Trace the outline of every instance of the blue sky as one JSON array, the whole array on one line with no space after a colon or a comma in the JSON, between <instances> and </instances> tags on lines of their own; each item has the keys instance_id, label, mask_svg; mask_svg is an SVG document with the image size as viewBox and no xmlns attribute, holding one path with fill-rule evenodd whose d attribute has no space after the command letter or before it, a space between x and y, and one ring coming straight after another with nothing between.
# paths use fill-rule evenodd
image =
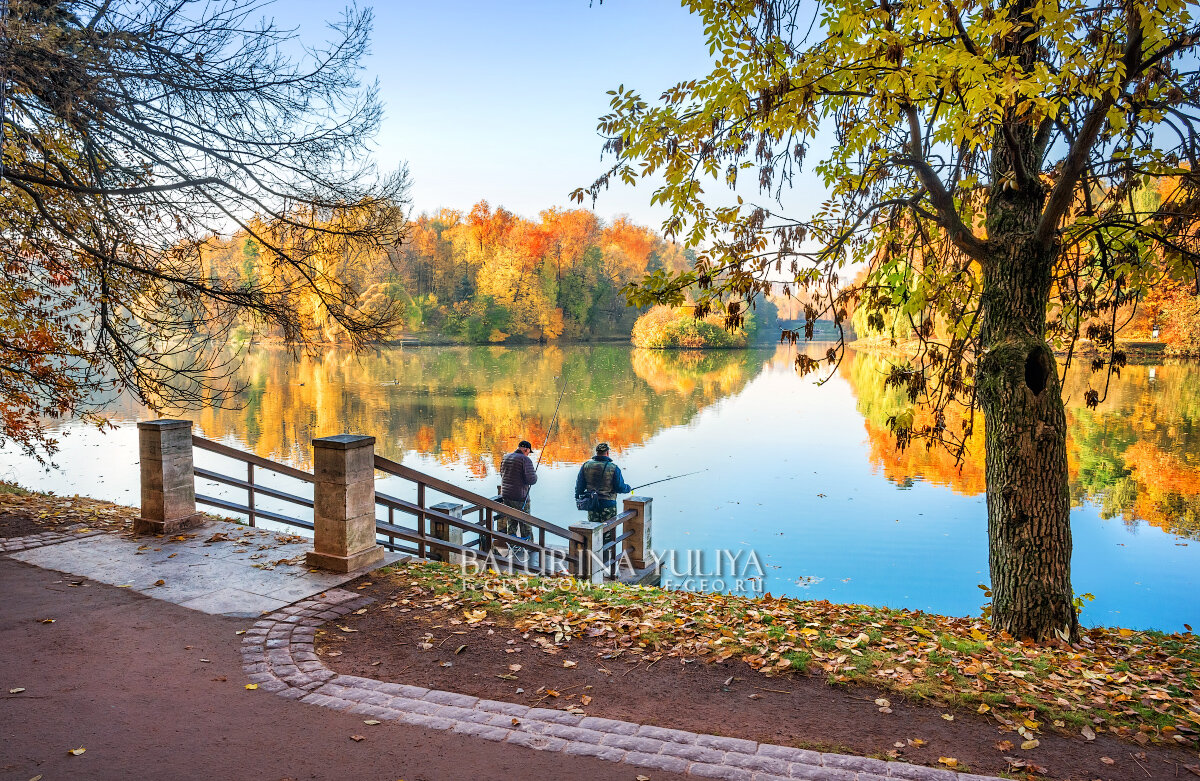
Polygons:
<instances>
[{"instance_id":1,"label":"blue sky","mask_svg":"<svg viewBox=\"0 0 1200 781\"><path fill-rule=\"evenodd\" d=\"M368 77L378 78L386 115L377 142L377 158L385 168L407 160L413 179L413 203L417 212L446 207L468 210L480 197L529 218L550 206L569 206L569 191L589 183L604 169L595 123L608 109L608 90L623 84L636 87L650 100L677 81L706 74L709 58L699 23L673 0L609 0L589 6L588 0L467 0L431 3L426 0L380 0L372 4L375 20L371 57L365 62ZM607 220L621 213L658 229L666 210L649 207L650 186L614 187L596 203L596 214ZM299 26L305 39L321 34L320 22L334 19L340 6L314 0L290 0L267 8L282 27Z\"/></svg>"}]
</instances>

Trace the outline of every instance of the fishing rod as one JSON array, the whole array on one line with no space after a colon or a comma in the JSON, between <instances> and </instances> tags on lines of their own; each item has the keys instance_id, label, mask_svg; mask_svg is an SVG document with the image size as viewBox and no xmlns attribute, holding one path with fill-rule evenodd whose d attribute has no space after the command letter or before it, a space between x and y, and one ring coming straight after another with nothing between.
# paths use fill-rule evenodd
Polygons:
<instances>
[{"instance_id":1,"label":"fishing rod","mask_svg":"<svg viewBox=\"0 0 1200 781\"><path fill-rule=\"evenodd\" d=\"M540 465L541 460L553 432L567 385L564 372L563 383L553 416L547 430L547 434L544 441L542 449L539 452L539 457L535 466L535 474ZM526 495L521 508L523 512L527 512L529 505L529 496L530 486L526 484L525 491Z\"/></svg>"},{"instance_id":2,"label":"fishing rod","mask_svg":"<svg viewBox=\"0 0 1200 781\"><path fill-rule=\"evenodd\" d=\"M562 400L564 396L567 385L566 379L564 374L562 387L551 422L548 427L547 434L543 443L543 447L539 453L539 457L535 469L535 473L540 464L540 462L553 432L558 415Z\"/></svg>"},{"instance_id":3,"label":"fishing rod","mask_svg":"<svg viewBox=\"0 0 1200 781\"><path fill-rule=\"evenodd\" d=\"M697 474L708 471L708 468L697 471L673 476L672 476L643 484L630 489L631 492L647 486L680 478Z\"/></svg>"}]
</instances>

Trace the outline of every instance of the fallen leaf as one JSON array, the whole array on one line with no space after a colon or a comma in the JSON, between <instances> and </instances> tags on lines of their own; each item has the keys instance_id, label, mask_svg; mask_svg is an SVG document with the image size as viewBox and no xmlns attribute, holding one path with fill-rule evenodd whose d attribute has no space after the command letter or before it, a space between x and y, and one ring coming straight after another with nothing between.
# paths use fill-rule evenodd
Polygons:
<instances>
[{"instance_id":1,"label":"fallen leaf","mask_svg":"<svg viewBox=\"0 0 1200 781\"><path fill-rule=\"evenodd\" d=\"M1115 765L1115 760L1106 756L1100 758L1101 762L1107 765Z\"/></svg>"},{"instance_id":2,"label":"fallen leaf","mask_svg":"<svg viewBox=\"0 0 1200 781\"><path fill-rule=\"evenodd\" d=\"M344 632L351 633L358 632L359 630L352 629L344 626L336 626L339 630Z\"/></svg>"},{"instance_id":3,"label":"fallen leaf","mask_svg":"<svg viewBox=\"0 0 1200 781\"><path fill-rule=\"evenodd\" d=\"M1036 739L1033 739L1024 741L1021 745L1021 750L1031 750L1038 747L1040 745L1040 741Z\"/></svg>"},{"instance_id":4,"label":"fallen leaf","mask_svg":"<svg viewBox=\"0 0 1200 781\"><path fill-rule=\"evenodd\" d=\"M884 698L878 698L874 701L877 706L882 708L886 708L890 707L890 701Z\"/></svg>"},{"instance_id":5,"label":"fallen leaf","mask_svg":"<svg viewBox=\"0 0 1200 781\"><path fill-rule=\"evenodd\" d=\"M40 619L40 623L46 624L50 624L54 623L56 619L52 618L47 618L43 619Z\"/></svg>"},{"instance_id":6,"label":"fallen leaf","mask_svg":"<svg viewBox=\"0 0 1200 781\"><path fill-rule=\"evenodd\" d=\"M521 723L519 719L517 718L512 718L510 723L514 726L519 726Z\"/></svg>"},{"instance_id":7,"label":"fallen leaf","mask_svg":"<svg viewBox=\"0 0 1200 781\"><path fill-rule=\"evenodd\" d=\"M373 726L381 724L380 720L370 719L368 720L364 720L364 724L368 725Z\"/></svg>"},{"instance_id":8,"label":"fallen leaf","mask_svg":"<svg viewBox=\"0 0 1200 781\"><path fill-rule=\"evenodd\" d=\"M560 692L556 690L552 689L546 689L546 695L550 697L554 697L556 698L560 696Z\"/></svg>"},{"instance_id":9,"label":"fallen leaf","mask_svg":"<svg viewBox=\"0 0 1200 781\"><path fill-rule=\"evenodd\" d=\"M990 710L990 706L985 703L981 703L976 712L981 714L986 713Z\"/></svg>"},{"instance_id":10,"label":"fallen leaf","mask_svg":"<svg viewBox=\"0 0 1200 781\"><path fill-rule=\"evenodd\" d=\"M650 777L645 775L639 775L635 777L635 781L650 781Z\"/></svg>"},{"instance_id":11,"label":"fallen leaf","mask_svg":"<svg viewBox=\"0 0 1200 781\"><path fill-rule=\"evenodd\" d=\"M354 611L353 611L355 615L362 615L366 613L368 609L366 608L361 608L361 609Z\"/></svg>"},{"instance_id":12,"label":"fallen leaf","mask_svg":"<svg viewBox=\"0 0 1200 781\"><path fill-rule=\"evenodd\" d=\"M77 756L85 753L86 749L85 747L79 747L79 748L67 750L69 754Z\"/></svg>"},{"instance_id":13,"label":"fallen leaf","mask_svg":"<svg viewBox=\"0 0 1200 781\"><path fill-rule=\"evenodd\" d=\"M954 768L958 766L958 761L956 758L948 757L939 757L938 762L940 764L942 764L948 767Z\"/></svg>"},{"instance_id":14,"label":"fallen leaf","mask_svg":"<svg viewBox=\"0 0 1200 781\"><path fill-rule=\"evenodd\" d=\"M577 667L577 662L569 660L564 660L562 664L564 668L573 668Z\"/></svg>"},{"instance_id":15,"label":"fallen leaf","mask_svg":"<svg viewBox=\"0 0 1200 781\"><path fill-rule=\"evenodd\" d=\"M13 688L9 689L9 694L17 694L26 691L26 689L22 687Z\"/></svg>"},{"instance_id":16,"label":"fallen leaf","mask_svg":"<svg viewBox=\"0 0 1200 781\"><path fill-rule=\"evenodd\" d=\"M582 705L586 706L589 705L592 700L592 697L588 695L582 695L580 699Z\"/></svg>"},{"instance_id":17,"label":"fallen leaf","mask_svg":"<svg viewBox=\"0 0 1200 781\"><path fill-rule=\"evenodd\" d=\"M219 676L212 679L211 680L215 682L226 682L228 677L224 676Z\"/></svg>"},{"instance_id":18,"label":"fallen leaf","mask_svg":"<svg viewBox=\"0 0 1200 781\"><path fill-rule=\"evenodd\" d=\"M1091 727L1085 725L1082 729L1081 733L1085 740L1089 742L1095 740L1096 736L1095 732L1093 731Z\"/></svg>"},{"instance_id":19,"label":"fallen leaf","mask_svg":"<svg viewBox=\"0 0 1200 781\"><path fill-rule=\"evenodd\" d=\"M364 735L350 735L350 739L356 742L360 742L366 739Z\"/></svg>"},{"instance_id":20,"label":"fallen leaf","mask_svg":"<svg viewBox=\"0 0 1200 781\"><path fill-rule=\"evenodd\" d=\"M247 684L245 685L245 689L250 690L255 690L258 688L258 684L254 683L250 683L252 684Z\"/></svg>"},{"instance_id":21,"label":"fallen leaf","mask_svg":"<svg viewBox=\"0 0 1200 781\"><path fill-rule=\"evenodd\" d=\"M163 579L159 579L152 585L155 586L164 586L165 584L165 580Z\"/></svg>"},{"instance_id":22,"label":"fallen leaf","mask_svg":"<svg viewBox=\"0 0 1200 781\"><path fill-rule=\"evenodd\" d=\"M954 721L955 718L954 715L947 713L942 713L941 718L947 721Z\"/></svg>"},{"instance_id":23,"label":"fallen leaf","mask_svg":"<svg viewBox=\"0 0 1200 781\"><path fill-rule=\"evenodd\" d=\"M1014 744L1010 741L1006 740L1001 740L994 744L994 748L1002 752L1008 751L1012 749Z\"/></svg>"},{"instance_id":24,"label":"fallen leaf","mask_svg":"<svg viewBox=\"0 0 1200 781\"><path fill-rule=\"evenodd\" d=\"M467 647L468 646L464 644L459 646L458 646L454 652L455 656L463 652Z\"/></svg>"},{"instance_id":25,"label":"fallen leaf","mask_svg":"<svg viewBox=\"0 0 1200 781\"><path fill-rule=\"evenodd\" d=\"M512 672L519 672L522 668L522 664L512 664L507 668Z\"/></svg>"}]
</instances>

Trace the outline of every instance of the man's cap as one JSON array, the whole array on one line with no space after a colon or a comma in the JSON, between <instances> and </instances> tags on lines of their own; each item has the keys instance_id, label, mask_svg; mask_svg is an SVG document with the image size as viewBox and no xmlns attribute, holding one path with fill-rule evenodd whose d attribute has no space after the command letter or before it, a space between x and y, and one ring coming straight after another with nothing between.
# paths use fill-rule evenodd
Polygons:
<instances>
[{"instance_id":1,"label":"man's cap","mask_svg":"<svg viewBox=\"0 0 1200 781\"><path fill-rule=\"evenodd\" d=\"M607 452L611 449L607 443L602 442L597 445L595 449L597 453Z\"/></svg>"},{"instance_id":2,"label":"man's cap","mask_svg":"<svg viewBox=\"0 0 1200 781\"><path fill-rule=\"evenodd\" d=\"M521 440L518 445L519 448L527 448L531 450L533 449L532 445L529 441Z\"/></svg>"}]
</instances>

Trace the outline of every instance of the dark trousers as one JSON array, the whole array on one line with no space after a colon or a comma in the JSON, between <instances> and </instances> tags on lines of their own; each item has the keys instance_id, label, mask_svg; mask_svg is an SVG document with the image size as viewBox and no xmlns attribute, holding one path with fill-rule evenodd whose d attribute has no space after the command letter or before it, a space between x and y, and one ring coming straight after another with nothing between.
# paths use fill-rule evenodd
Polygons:
<instances>
[{"instance_id":1,"label":"dark trousers","mask_svg":"<svg viewBox=\"0 0 1200 781\"><path fill-rule=\"evenodd\" d=\"M497 530L524 539L532 539L532 530L530 524L500 515L496 517L497 525ZM527 499L509 499L501 497L500 501L508 506L531 514L531 502Z\"/></svg>"}]
</instances>

